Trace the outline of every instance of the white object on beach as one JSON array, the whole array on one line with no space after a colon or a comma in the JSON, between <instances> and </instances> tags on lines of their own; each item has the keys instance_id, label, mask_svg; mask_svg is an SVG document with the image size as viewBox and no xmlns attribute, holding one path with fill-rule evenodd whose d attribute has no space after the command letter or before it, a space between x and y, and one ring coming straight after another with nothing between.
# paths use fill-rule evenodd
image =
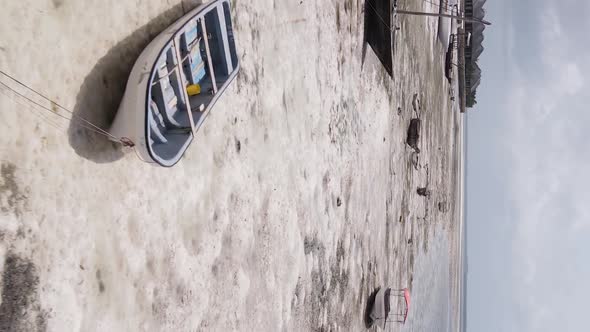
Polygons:
<instances>
[{"instance_id":1,"label":"white object on beach","mask_svg":"<svg viewBox=\"0 0 590 332\"><path fill-rule=\"evenodd\" d=\"M450 35L454 33L456 28L456 20L451 18L445 17L439 17L438 24L438 37L443 46L443 49L446 51L449 46L450 40ZM455 0L441 0L439 6L439 13L444 14L459 15L457 1ZM455 23L455 25L452 24Z\"/></svg>"},{"instance_id":2,"label":"white object on beach","mask_svg":"<svg viewBox=\"0 0 590 332\"><path fill-rule=\"evenodd\" d=\"M174 166L183 155L213 106L224 91L237 74L239 66L231 21L229 0L216 0L193 9L155 38L140 55L133 68L128 80L125 93L110 131L115 137L122 137L133 142L136 152L142 160L166 167ZM200 85L202 93L190 97L186 89L188 85Z\"/></svg>"}]
</instances>

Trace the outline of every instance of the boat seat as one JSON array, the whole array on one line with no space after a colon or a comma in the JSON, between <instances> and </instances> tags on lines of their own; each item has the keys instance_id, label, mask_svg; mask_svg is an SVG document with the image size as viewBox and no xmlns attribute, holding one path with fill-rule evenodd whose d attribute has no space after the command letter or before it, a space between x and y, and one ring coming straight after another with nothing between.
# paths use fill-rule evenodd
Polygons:
<instances>
[{"instance_id":1,"label":"boat seat","mask_svg":"<svg viewBox=\"0 0 590 332\"><path fill-rule=\"evenodd\" d=\"M151 101L149 118L150 134L150 142L161 143L167 143L168 141L162 132L162 131L166 129L165 127L157 105L154 101Z\"/></svg>"},{"instance_id":2,"label":"boat seat","mask_svg":"<svg viewBox=\"0 0 590 332\"><path fill-rule=\"evenodd\" d=\"M201 42L197 40L199 33L197 26L194 21L193 21L181 36L180 44L182 59L188 55L189 55L187 60L182 64L184 72L190 84L197 84L206 76L205 64L201 55Z\"/></svg>"},{"instance_id":3,"label":"boat seat","mask_svg":"<svg viewBox=\"0 0 590 332\"><path fill-rule=\"evenodd\" d=\"M160 64L160 65L156 72L155 83L152 87L152 97L158 107L159 113L162 116L163 120L167 126L181 128L186 127L186 124L181 123L178 118L179 118L178 114L181 110L179 109L178 98L174 89L170 81L174 74L170 74L166 64Z\"/></svg>"}]
</instances>

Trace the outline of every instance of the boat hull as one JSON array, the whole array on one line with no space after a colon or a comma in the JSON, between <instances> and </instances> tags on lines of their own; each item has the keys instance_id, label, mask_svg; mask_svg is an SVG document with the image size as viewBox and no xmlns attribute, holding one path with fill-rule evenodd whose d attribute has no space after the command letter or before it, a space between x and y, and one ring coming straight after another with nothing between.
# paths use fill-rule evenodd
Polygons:
<instances>
[{"instance_id":1,"label":"boat hull","mask_svg":"<svg viewBox=\"0 0 590 332\"><path fill-rule=\"evenodd\" d=\"M148 114L150 106L150 91L157 61L180 31L184 29L190 21L226 1L222 0L217 0L199 6L189 12L157 36L144 50L135 62L127 82L125 93L109 131L114 137L132 142L137 156L143 161L159 166L170 167L175 165L180 158L170 162L160 159L150 148L148 122ZM200 126L210 110L227 87L234 79L239 69L239 61L232 72L222 86L218 87L218 91L207 106L203 118L198 125ZM188 142L181 152L181 157L194 138L191 132Z\"/></svg>"},{"instance_id":2,"label":"boat hull","mask_svg":"<svg viewBox=\"0 0 590 332\"><path fill-rule=\"evenodd\" d=\"M387 316L388 314L385 309L385 293L387 289L382 287L375 296L375 300L371 312L370 317L373 321L373 322L379 326L383 329L385 329L387 322Z\"/></svg>"}]
</instances>

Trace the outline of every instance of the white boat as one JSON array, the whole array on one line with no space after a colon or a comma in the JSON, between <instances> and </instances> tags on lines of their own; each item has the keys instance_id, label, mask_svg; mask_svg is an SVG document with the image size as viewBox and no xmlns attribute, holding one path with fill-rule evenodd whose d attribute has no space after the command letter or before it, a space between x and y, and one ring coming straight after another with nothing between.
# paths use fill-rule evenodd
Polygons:
<instances>
[{"instance_id":1,"label":"white boat","mask_svg":"<svg viewBox=\"0 0 590 332\"><path fill-rule=\"evenodd\" d=\"M453 24L454 22L456 27L456 20L446 17L440 17L438 21L438 36L439 40L442 44L445 51L448 49L450 41L450 35L454 33L454 28ZM458 9L457 0L440 0L439 9L439 14L458 15Z\"/></svg>"},{"instance_id":2,"label":"white boat","mask_svg":"<svg viewBox=\"0 0 590 332\"><path fill-rule=\"evenodd\" d=\"M374 302L370 313L370 317L373 323L385 330L393 323L398 323L405 324L408 316L410 301L410 292L407 288L396 290L389 288L380 288L378 292L376 293ZM398 308L394 307L399 303L398 298L404 299L405 309L400 312Z\"/></svg>"},{"instance_id":3,"label":"white boat","mask_svg":"<svg viewBox=\"0 0 590 332\"><path fill-rule=\"evenodd\" d=\"M231 21L229 0L216 0L196 7L155 38L141 54L135 63L127 83L126 90L111 128L110 133L129 142L142 160L166 167L174 166L182 157L217 100L235 77L239 69L239 64Z\"/></svg>"}]
</instances>

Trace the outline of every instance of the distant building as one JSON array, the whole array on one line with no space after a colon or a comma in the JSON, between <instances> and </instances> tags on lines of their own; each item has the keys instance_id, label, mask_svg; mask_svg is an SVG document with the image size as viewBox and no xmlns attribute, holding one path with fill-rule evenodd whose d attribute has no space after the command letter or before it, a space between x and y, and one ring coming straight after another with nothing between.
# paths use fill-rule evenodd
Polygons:
<instances>
[{"instance_id":1,"label":"distant building","mask_svg":"<svg viewBox=\"0 0 590 332\"><path fill-rule=\"evenodd\" d=\"M483 44L484 37L483 32L486 25L479 23L465 22L464 28L465 62L465 84L466 106L470 108L476 104L476 91L481 81L481 76L482 72L477 63L479 57L482 53L484 49ZM464 16L470 18L484 19L485 13L484 5L487 0L464 0Z\"/></svg>"}]
</instances>

